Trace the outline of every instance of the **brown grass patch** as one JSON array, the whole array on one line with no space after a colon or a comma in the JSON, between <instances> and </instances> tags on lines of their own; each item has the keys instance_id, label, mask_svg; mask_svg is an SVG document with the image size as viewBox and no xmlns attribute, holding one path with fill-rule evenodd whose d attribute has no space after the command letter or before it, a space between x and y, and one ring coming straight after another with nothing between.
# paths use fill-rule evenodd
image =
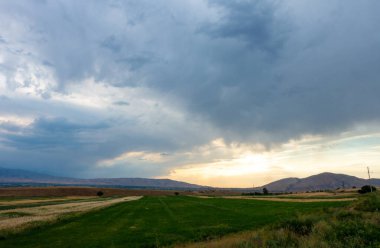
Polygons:
<instances>
[{"instance_id":1,"label":"brown grass patch","mask_svg":"<svg viewBox=\"0 0 380 248\"><path fill-rule=\"evenodd\" d=\"M175 192L179 192L180 195L239 195L242 193L237 191L217 190L210 190L206 189L202 190L167 190L138 189L114 188L89 187L81 186L53 186L51 187L14 187L0 188L0 197L54 197L77 196L96 196L97 191L102 191L105 197L114 196L139 196L162 195L174 195Z\"/></svg>"},{"instance_id":2,"label":"brown grass patch","mask_svg":"<svg viewBox=\"0 0 380 248\"><path fill-rule=\"evenodd\" d=\"M18 200L4 201L0 201L0 206L16 206L22 204L45 203L46 202L58 202L62 201L62 202L71 200L86 199L91 199L96 198L98 197L84 196L71 196L69 197L59 197L47 199L24 199Z\"/></svg>"}]
</instances>

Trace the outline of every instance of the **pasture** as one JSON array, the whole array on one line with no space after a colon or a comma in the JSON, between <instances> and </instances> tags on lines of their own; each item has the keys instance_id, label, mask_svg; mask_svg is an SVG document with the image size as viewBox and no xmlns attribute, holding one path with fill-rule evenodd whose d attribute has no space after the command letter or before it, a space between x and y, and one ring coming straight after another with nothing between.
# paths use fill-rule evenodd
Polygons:
<instances>
[{"instance_id":1,"label":"pasture","mask_svg":"<svg viewBox=\"0 0 380 248\"><path fill-rule=\"evenodd\" d=\"M300 214L310 213L327 208L347 206L348 202L281 202L238 199L208 198L200 198L189 196L146 196L136 201L120 202L106 208L64 218L56 222L48 224L42 224L17 234L3 235L0 241L0 247L96 247L163 247L213 239L228 234L262 227L268 224L279 222Z\"/></svg>"}]
</instances>

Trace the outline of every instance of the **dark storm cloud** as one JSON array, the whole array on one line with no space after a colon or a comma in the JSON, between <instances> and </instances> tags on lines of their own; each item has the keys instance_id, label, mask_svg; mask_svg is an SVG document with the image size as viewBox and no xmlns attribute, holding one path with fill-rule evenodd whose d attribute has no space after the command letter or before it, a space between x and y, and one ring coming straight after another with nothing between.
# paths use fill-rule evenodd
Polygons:
<instances>
[{"instance_id":1,"label":"dark storm cloud","mask_svg":"<svg viewBox=\"0 0 380 248\"><path fill-rule=\"evenodd\" d=\"M23 118L33 118L33 116L39 116L29 124L20 124L11 118L8 122L0 119L0 164L4 167L11 167L36 170L61 175L74 176L103 175L113 175L142 176L143 171L147 171L150 166L145 166L142 171L138 171L139 166L125 161L123 165L112 168L106 168L96 167L99 161L116 157L127 151L148 151L152 152L173 151L184 148L184 144L179 144L177 139L170 139L164 131L155 131L151 124L137 118L133 118L113 116L108 116L106 112L98 111L88 108L63 102L53 102L49 100L30 98L16 99L5 97L0 99L0 116L19 116ZM181 130L176 137L183 141L187 135L182 127L169 126L168 129ZM156 175L161 175L168 168L163 166L150 171ZM186 141L194 143L197 138L192 137ZM125 106L126 102L117 102Z\"/></svg>"},{"instance_id":2,"label":"dark storm cloud","mask_svg":"<svg viewBox=\"0 0 380 248\"><path fill-rule=\"evenodd\" d=\"M2 136L5 140L4 144L19 149L43 149L68 148L77 149L82 146L79 135L83 133L87 133L95 130L108 128L108 124L102 123L91 125L85 124L87 125L72 123L64 118L55 118L53 119L39 118L23 130L22 134L10 134Z\"/></svg>"},{"instance_id":3,"label":"dark storm cloud","mask_svg":"<svg viewBox=\"0 0 380 248\"><path fill-rule=\"evenodd\" d=\"M13 167L38 170L60 175L77 176L87 176L92 173L95 175L101 171L105 175L117 174L122 172L126 175L141 176L146 172L146 176L152 176L161 174L167 169L164 167L158 167L154 170L148 173L149 166L143 168L139 171L139 166L131 164L127 161L124 161L122 168L118 167L105 169L106 168L94 168L99 161L106 159L111 159L129 150L142 150L147 149L153 152L157 149L157 151L177 149L177 144L158 135L147 135L143 133L136 133L124 128L111 127L111 120L99 123L91 124L75 123L64 118L41 118L36 120L28 126L22 127L6 123L0 124L0 136L1 144L3 147L0 151L0 165ZM5 133L1 133L4 130L9 132ZM127 125L124 121L122 125Z\"/></svg>"},{"instance_id":4,"label":"dark storm cloud","mask_svg":"<svg viewBox=\"0 0 380 248\"><path fill-rule=\"evenodd\" d=\"M2 129L10 132L0 134L0 138L2 145L7 149L0 149L0 163L5 166L43 171L59 175L66 175L75 176L79 174L89 166L89 163L94 163L99 159L107 154L107 151L103 151L102 155L95 153L90 156L90 153L96 151L96 146L102 146L92 144L93 140L90 136L96 136L98 132L103 132L108 127L105 123L93 124L95 125L73 123L64 118L52 118L54 119L39 118L29 125L24 127L13 125L13 127L0 125L0 131Z\"/></svg>"},{"instance_id":5,"label":"dark storm cloud","mask_svg":"<svg viewBox=\"0 0 380 248\"><path fill-rule=\"evenodd\" d=\"M26 161L22 159L26 153L38 163L64 165L71 164L86 170L102 159L109 159L127 151L135 150L164 152L179 149L185 150L206 143L213 138L222 137L231 142L259 143L267 145L278 144L309 134L337 134L380 119L380 75L378 71L380 67L380 3L376 1L226 1L158 1L39 1L5 1L0 3L0 73L11 91L33 88L44 101L10 100L6 94L0 98L0 114L27 116L36 120L22 132L10 123L2 123L0 128L6 131L0 138L14 151L1 153L2 162L17 160L18 166ZM119 93L131 88L147 88L183 112L183 122L168 118L149 118L143 113L127 117L124 112L119 112L120 119L115 117L115 112L123 110L142 111L128 98L114 99L114 92L104 101L114 105L99 115L94 109L59 105L52 99L55 93L68 95L77 93L69 86L76 85L80 86L88 79L109 87L119 86ZM44 154L32 148L55 147L65 152ZM183 131L190 119L200 124ZM156 131L163 120L168 129ZM213 126L213 133L206 129L199 126ZM156 103L157 111L167 109ZM143 93L135 98L150 98ZM48 86L41 87L40 82L47 82ZM139 169L130 165L134 172ZM107 98L99 92L101 99Z\"/></svg>"},{"instance_id":6,"label":"dark storm cloud","mask_svg":"<svg viewBox=\"0 0 380 248\"><path fill-rule=\"evenodd\" d=\"M171 87L195 114L200 114L223 130L225 136L231 140L241 140L251 142L262 142L268 144L282 142L308 134L325 134L338 133L348 129L357 124L380 120L379 112L380 100L377 96L380 92L378 68L380 64L380 37L376 31L379 27L380 19L376 13L380 8L379 4L373 2L359 3L352 1L341 3L336 1L319 3L315 2L314 16L309 11L314 8L294 1L294 7L283 4L272 5L268 3L262 5L250 1L222 2L218 1L210 6L223 7L222 18L207 29L213 39L206 43L201 44L210 50L191 60L183 56L184 69L173 63L170 67L173 71L184 73L171 75L167 81L177 83ZM280 12L282 16L274 14L280 7L295 8L305 13L294 17L291 11ZM200 48L189 45L188 49L196 51ZM351 14L354 10L358 12L354 19ZM326 26L320 27L318 22L321 18L325 21L319 23Z\"/></svg>"},{"instance_id":7,"label":"dark storm cloud","mask_svg":"<svg viewBox=\"0 0 380 248\"><path fill-rule=\"evenodd\" d=\"M248 45L248 49L258 49L273 54L280 50L286 38L285 34L289 26L282 22L286 21L275 17L275 14L277 10L275 3L270 1L265 2L261 1L240 1L217 0L213 1L209 1L212 7L220 8L223 14L221 19L216 22L203 27L201 30L212 38L228 38L241 40Z\"/></svg>"}]
</instances>

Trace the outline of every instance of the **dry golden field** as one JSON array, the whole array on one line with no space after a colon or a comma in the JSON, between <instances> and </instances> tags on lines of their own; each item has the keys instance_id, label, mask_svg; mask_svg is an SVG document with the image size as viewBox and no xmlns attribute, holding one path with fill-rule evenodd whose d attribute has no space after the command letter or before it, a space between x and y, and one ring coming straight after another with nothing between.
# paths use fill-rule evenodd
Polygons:
<instances>
[{"instance_id":1,"label":"dry golden field","mask_svg":"<svg viewBox=\"0 0 380 248\"><path fill-rule=\"evenodd\" d=\"M129 201L137 200L141 198L141 196L131 196L127 197L103 199L85 197L81 198L75 197L57 198L36 200L18 200L9 202L10 205L4 205L7 203L2 201L3 207L10 207L10 209L0 210L0 231L5 231L17 232L27 227L36 222L44 222L48 221L51 222L56 220L60 217L68 214L81 213L110 206L114 204ZM25 203L37 205L30 207L26 207ZM51 205L45 205L57 200L59 201ZM70 202L73 198L77 201Z\"/></svg>"}]
</instances>

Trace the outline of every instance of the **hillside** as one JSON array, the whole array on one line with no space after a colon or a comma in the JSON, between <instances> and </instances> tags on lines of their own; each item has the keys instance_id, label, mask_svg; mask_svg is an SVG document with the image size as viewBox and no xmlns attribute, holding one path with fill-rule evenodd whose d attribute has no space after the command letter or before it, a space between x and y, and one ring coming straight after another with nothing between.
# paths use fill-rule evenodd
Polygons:
<instances>
[{"instance_id":1,"label":"hillside","mask_svg":"<svg viewBox=\"0 0 380 248\"><path fill-rule=\"evenodd\" d=\"M61 177L52 176L47 174L39 173L34 172L26 170L16 169L0 168L0 183L64 183L62 182L69 183L76 183L77 179Z\"/></svg>"},{"instance_id":2,"label":"hillside","mask_svg":"<svg viewBox=\"0 0 380 248\"><path fill-rule=\"evenodd\" d=\"M137 178L107 178L85 179L79 179L63 177L58 177L45 174L37 173L25 170L14 169L0 168L0 184L15 184L28 185L39 184L62 185L73 185L96 186L109 186L130 187L153 188L203 188L204 186L194 184L190 184L185 182L177 181L169 179L159 179Z\"/></svg>"},{"instance_id":3,"label":"hillside","mask_svg":"<svg viewBox=\"0 0 380 248\"><path fill-rule=\"evenodd\" d=\"M337 174L325 172L320 174L304 178L287 178L283 179L264 185L269 191L280 192L298 192L302 191L325 190L330 189L345 188L360 187L367 184L371 184L376 186L380 186L380 179L373 179L369 180L347 175L343 174Z\"/></svg>"}]
</instances>

